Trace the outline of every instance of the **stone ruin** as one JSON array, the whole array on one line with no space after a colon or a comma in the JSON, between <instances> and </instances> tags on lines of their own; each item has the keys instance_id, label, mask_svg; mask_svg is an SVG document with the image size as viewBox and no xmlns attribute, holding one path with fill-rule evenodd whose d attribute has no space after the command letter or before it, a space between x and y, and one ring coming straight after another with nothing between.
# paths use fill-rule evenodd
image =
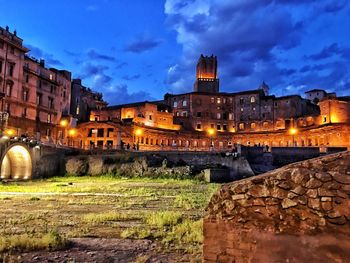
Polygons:
<instances>
[{"instance_id":1,"label":"stone ruin","mask_svg":"<svg viewBox=\"0 0 350 263\"><path fill-rule=\"evenodd\" d=\"M350 262L350 152L348 151L288 165L268 173L232 183L223 185L219 191L213 195L207 209L208 213L204 221L204 235L203 262L346 262Z\"/></svg>"}]
</instances>

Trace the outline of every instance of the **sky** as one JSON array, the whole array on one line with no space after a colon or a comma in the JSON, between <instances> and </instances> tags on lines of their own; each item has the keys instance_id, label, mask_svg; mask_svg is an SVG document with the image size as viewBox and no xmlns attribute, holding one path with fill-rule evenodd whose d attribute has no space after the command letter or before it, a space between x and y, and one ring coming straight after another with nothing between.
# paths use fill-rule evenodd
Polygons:
<instances>
[{"instance_id":1,"label":"sky","mask_svg":"<svg viewBox=\"0 0 350 263\"><path fill-rule=\"evenodd\" d=\"M15 29L30 51L31 56L45 59L47 66L71 71L74 78L81 78L84 85L104 94L104 99L111 105L138 101L162 99L165 93L182 93L192 91L195 78L195 66L200 54L217 56L221 92L232 92L255 89L264 81L270 86L270 93L280 96L292 94L303 95L305 91L315 88L335 92L339 95L350 95L350 11L350 1L346 0L49 0L0 0L0 26L9 26L11 31Z\"/></svg>"}]
</instances>

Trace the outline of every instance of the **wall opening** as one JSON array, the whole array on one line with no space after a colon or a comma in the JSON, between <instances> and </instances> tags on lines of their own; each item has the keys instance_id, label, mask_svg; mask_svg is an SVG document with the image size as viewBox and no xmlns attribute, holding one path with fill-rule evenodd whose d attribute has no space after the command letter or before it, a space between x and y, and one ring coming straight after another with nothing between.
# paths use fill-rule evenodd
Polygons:
<instances>
[{"instance_id":1,"label":"wall opening","mask_svg":"<svg viewBox=\"0 0 350 263\"><path fill-rule=\"evenodd\" d=\"M8 150L2 161L1 166L1 171L0 175L1 179L32 179L32 159L30 154L28 150L23 146L19 145L15 145Z\"/></svg>"}]
</instances>

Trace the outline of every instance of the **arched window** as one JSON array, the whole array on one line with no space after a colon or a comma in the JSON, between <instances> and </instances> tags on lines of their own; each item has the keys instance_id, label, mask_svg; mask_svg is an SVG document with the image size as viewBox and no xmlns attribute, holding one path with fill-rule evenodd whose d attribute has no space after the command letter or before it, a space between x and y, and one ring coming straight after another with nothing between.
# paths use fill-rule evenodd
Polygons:
<instances>
[{"instance_id":1,"label":"arched window","mask_svg":"<svg viewBox=\"0 0 350 263\"><path fill-rule=\"evenodd\" d=\"M254 96L253 95L250 99L250 101L251 103L255 103L256 100Z\"/></svg>"}]
</instances>

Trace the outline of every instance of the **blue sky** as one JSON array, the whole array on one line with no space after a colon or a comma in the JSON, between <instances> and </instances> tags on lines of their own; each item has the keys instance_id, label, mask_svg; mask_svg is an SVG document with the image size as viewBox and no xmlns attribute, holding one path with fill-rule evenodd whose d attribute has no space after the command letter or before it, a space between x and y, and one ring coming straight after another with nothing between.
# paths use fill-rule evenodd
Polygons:
<instances>
[{"instance_id":1,"label":"blue sky","mask_svg":"<svg viewBox=\"0 0 350 263\"><path fill-rule=\"evenodd\" d=\"M84 84L104 93L105 98L110 104L124 103L141 100L161 99L166 92L175 93L187 92L193 89L196 61L201 53L218 55L220 86L221 91L232 92L256 88L263 81L269 84L272 93L277 95L300 94L309 89L320 88L336 92L340 95L350 95L350 1L344 0L168 0L39 0L24 1L20 0L0 0L0 25L4 27L8 25L11 31L17 29L19 35L30 49L33 56L46 59L48 65L69 70L77 77L82 78Z\"/></svg>"}]
</instances>

